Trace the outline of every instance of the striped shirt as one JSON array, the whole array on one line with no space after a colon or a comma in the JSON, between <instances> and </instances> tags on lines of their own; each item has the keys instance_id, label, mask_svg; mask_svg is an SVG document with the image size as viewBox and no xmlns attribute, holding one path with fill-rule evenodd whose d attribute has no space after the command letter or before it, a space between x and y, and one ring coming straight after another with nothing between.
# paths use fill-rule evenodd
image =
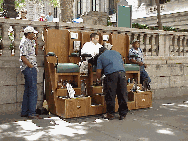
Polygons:
<instances>
[{"instance_id":1,"label":"striped shirt","mask_svg":"<svg viewBox=\"0 0 188 141\"><path fill-rule=\"evenodd\" d=\"M144 62L143 53L141 48L138 48L138 50L136 50L132 47L129 51L129 60L133 59L139 62L145 63ZM135 57L130 57L131 55L135 55ZM136 57L137 56L139 57Z\"/></svg>"},{"instance_id":2,"label":"striped shirt","mask_svg":"<svg viewBox=\"0 0 188 141\"><path fill-rule=\"evenodd\" d=\"M35 53L35 41L33 40L31 40L27 38L24 37L26 36L24 36L21 41L20 44L19 48L20 50L20 57L19 62L20 60L20 67L22 72L27 66L28 65L24 64L21 58L21 56L25 56L28 61L38 70L37 65L37 61Z\"/></svg>"}]
</instances>

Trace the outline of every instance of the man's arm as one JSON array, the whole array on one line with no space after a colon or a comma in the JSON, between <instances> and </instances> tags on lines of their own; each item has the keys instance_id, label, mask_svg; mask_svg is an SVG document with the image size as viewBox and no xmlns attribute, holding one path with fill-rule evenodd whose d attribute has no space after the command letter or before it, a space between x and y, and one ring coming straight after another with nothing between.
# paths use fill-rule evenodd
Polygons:
<instances>
[{"instance_id":1,"label":"man's arm","mask_svg":"<svg viewBox=\"0 0 188 141\"><path fill-rule=\"evenodd\" d=\"M133 59L130 59L130 62L134 64L138 64L140 66L145 65L141 62L139 62Z\"/></svg>"},{"instance_id":2,"label":"man's arm","mask_svg":"<svg viewBox=\"0 0 188 141\"><path fill-rule=\"evenodd\" d=\"M29 68L33 68L34 66L29 62L25 56L21 56L21 58L24 64L26 64Z\"/></svg>"},{"instance_id":3,"label":"man's arm","mask_svg":"<svg viewBox=\"0 0 188 141\"><path fill-rule=\"evenodd\" d=\"M100 80L101 76L102 69L97 69L96 72L97 79Z\"/></svg>"}]
</instances>

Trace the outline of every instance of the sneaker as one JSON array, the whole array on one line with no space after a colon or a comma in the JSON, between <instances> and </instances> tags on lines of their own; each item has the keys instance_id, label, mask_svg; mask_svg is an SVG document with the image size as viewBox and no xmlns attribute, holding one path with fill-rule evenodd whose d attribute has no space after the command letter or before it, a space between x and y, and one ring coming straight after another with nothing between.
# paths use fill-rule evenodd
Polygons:
<instances>
[{"instance_id":1,"label":"sneaker","mask_svg":"<svg viewBox=\"0 0 188 141\"><path fill-rule=\"evenodd\" d=\"M112 114L106 113L108 114L104 114L103 117L104 119L113 120L114 119L114 115Z\"/></svg>"},{"instance_id":2,"label":"sneaker","mask_svg":"<svg viewBox=\"0 0 188 141\"><path fill-rule=\"evenodd\" d=\"M126 117L126 115L122 116L124 115L120 115L119 120L124 120Z\"/></svg>"}]
</instances>

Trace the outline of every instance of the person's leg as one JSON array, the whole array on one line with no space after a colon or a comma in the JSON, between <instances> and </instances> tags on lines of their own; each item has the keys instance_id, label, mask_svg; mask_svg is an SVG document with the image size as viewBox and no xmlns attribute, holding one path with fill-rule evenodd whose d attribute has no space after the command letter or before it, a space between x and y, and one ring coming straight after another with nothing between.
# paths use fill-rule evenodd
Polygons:
<instances>
[{"instance_id":1,"label":"person's leg","mask_svg":"<svg viewBox=\"0 0 188 141\"><path fill-rule=\"evenodd\" d=\"M28 94L29 90L29 79L30 73L29 72L29 68L27 67L22 73L24 74L25 82L25 88L23 98L22 104L22 108L21 115L23 116L27 116L28 114L28 108L29 110L28 103L28 98L29 92Z\"/></svg>"},{"instance_id":2,"label":"person's leg","mask_svg":"<svg viewBox=\"0 0 188 141\"><path fill-rule=\"evenodd\" d=\"M31 116L36 114L36 110L37 98L38 94L37 96L37 72L36 68L30 68L30 75L29 80L30 78L29 85L29 102L28 100L29 104L29 111L28 116Z\"/></svg>"},{"instance_id":3,"label":"person's leg","mask_svg":"<svg viewBox=\"0 0 188 141\"><path fill-rule=\"evenodd\" d=\"M126 116L128 112L127 101L128 101L127 94L127 86L126 77L124 72L119 72L119 74L118 78L119 78L117 86L117 94L119 107L118 111L120 116Z\"/></svg>"},{"instance_id":4,"label":"person's leg","mask_svg":"<svg viewBox=\"0 0 188 141\"><path fill-rule=\"evenodd\" d=\"M147 80L148 85L151 81L151 80L148 74L145 70L144 66L141 66L140 69L140 74L142 81Z\"/></svg>"},{"instance_id":5,"label":"person's leg","mask_svg":"<svg viewBox=\"0 0 188 141\"><path fill-rule=\"evenodd\" d=\"M118 80L117 73L112 73L114 74L111 74L105 78L106 80L105 91L104 89L105 93L105 97L106 103L107 113L112 114L116 113L115 112L115 99L116 95L117 83Z\"/></svg>"}]
</instances>

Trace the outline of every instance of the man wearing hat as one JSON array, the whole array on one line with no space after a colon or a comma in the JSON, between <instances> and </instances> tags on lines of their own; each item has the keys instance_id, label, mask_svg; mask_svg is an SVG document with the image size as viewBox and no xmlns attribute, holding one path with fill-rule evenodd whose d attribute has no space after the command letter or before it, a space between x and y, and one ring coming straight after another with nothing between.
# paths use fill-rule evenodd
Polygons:
<instances>
[{"instance_id":1,"label":"man wearing hat","mask_svg":"<svg viewBox=\"0 0 188 141\"><path fill-rule=\"evenodd\" d=\"M122 59L122 57L120 53L114 50L107 50L107 49L103 47L99 49L99 55L100 55L97 60L97 71L96 73L97 77L97 81L100 82L101 74L102 70L104 71L104 75L106 76L104 79L104 88L103 86L105 97L107 114L104 115L104 118L111 120L114 118L115 108L115 101L116 95L117 93L119 107L118 111L120 116L119 119L119 120L123 120L126 116L128 111L127 102L127 86L125 73L125 69L123 65L124 63Z\"/></svg>"},{"instance_id":2,"label":"man wearing hat","mask_svg":"<svg viewBox=\"0 0 188 141\"><path fill-rule=\"evenodd\" d=\"M38 32L36 31L35 31L33 27L29 26L24 29L24 33L25 37L23 37L20 43L19 50L20 48L20 58L19 60L21 65L20 66L21 70L24 75L25 81L25 88L23 98L22 106L21 117L26 117L31 118L42 119L36 114L37 94L37 70L38 72L36 56L38 53L38 47L37 38L34 34Z\"/></svg>"},{"instance_id":3,"label":"man wearing hat","mask_svg":"<svg viewBox=\"0 0 188 141\"><path fill-rule=\"evenodd\" d=\"M146 85L148 90L150 90L150 85L148 84L152 81L151 80L148 74L145 70L145 69L147 66L144 62L143 53L141 48L139 48L140 44L140 41L138 40L133 40L132 43L132 47L129 51L129 58L130 62L134 64L138 64L140 67L140 71L141 83L144 85Z\"/></svg>"}]
</instances>

